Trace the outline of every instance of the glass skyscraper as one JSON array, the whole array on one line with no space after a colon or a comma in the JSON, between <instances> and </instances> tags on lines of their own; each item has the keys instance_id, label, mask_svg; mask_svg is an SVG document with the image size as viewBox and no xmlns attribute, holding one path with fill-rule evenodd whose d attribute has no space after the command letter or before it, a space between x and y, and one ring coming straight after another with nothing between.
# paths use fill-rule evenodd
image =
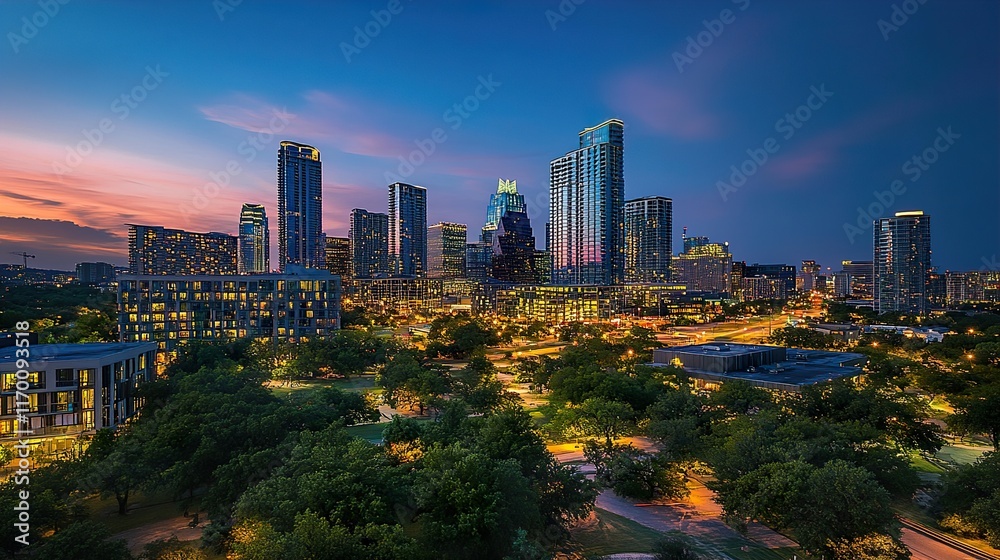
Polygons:
<instances>
[{"instance_id":1,"label":"glass skyscraper","mask_svg":"<svg viewBox=\"0 0 1000 560\"><path fill-rule=\"evenodd\" d=\"M428 227L427 240L427 278L461 278L465 276L466 261L467 225L447 222L442 222Z\"/></svg>"},{"instance_id":2,"label":"glass skyscraper","mask_svg":"<svg viewBox=\"0 0 1000 560\"><path fill-rule=\"evenodd\" d=\"M548 248L551 252L553 284L589 284L604 285L620 283L624 281L624 226L623 121L612 119L592 128L584 129L579 135L579 148L550 162L550 235Z\"/></svg>"},{"instance_id":3,"label":"glass skyscraper","mask_svg":"<svg viewBox=\"0 0 1000 560\"><path fill-rule=\"evenodd\" d=\"M930 218L921 211L896 212L894 217L875 220L873 230L874 292L874 310L880 314L895 311L922 314L927 313L929 306L929 285L932 271Z\"/></svg>"},{"instance_id":4,"label":"glass skyscraper","mask_svg":"<svg viewBox=\"0 0 1000 560\"><path fill-rule=\"evenodd\" d=\"M325 237L322 224L322 167L319 151L314 147L283 140L279 146L277 170L279 229L279 269L284 271L287 264L294 264L310 268L325 268Z\"/></svg>"},{"instance_id":5,"label":"glass skyscraper","mask_svg":"<svg viewBox=\"0 0 1000 560\"><path fill-rule=\"evenodd\" d=\"M523 212L507 211L500 220L493 239L492 277L501 282L522 284L537 283L538 277L535 271L535 240L528 216Z\"/></svg>"},{"instance_id":6,"label":"glass skyscraper","mask_svg":"<svg viewBox=\"0 0 1000 560\"><path fill-rule=\"evenodd\" d=\"M630 200L625 203L625 281L629 283L660 283L669 281L670 276L672 249L672 199L658 196L654 196Z\"/></svg>"},{"instance_id":7,"label":"glass skyscraper","mask_svg":"<svg viewBox=\"0 0 1000 560\"><path fill-rule=\"evenodd\" d=\"M245 203L242 207L239 225L239 254L238 269L241 274L264 273L269 272L269 230L265 209L263 205Z\"/></svg>"},{"instance_id":8,"label":"glass skyscraper","mask_svg":"<svg viewBox=\"0 0 1000 560\"><path fill-rule=\"evenodd\" d=\"M491 194L487 212L486 222L482 230L481 242L492 244L493 240L492 236L496 229L501 218L508 212L518 212L527 213L524 196L517 191L516 181L499 179L496 193Z\"/></svg>"},{"instance_id":9,"label":"glass skyscraper","mask_svg":"<svg viewBox=\"0 0 1000 560\"><path fill-rule=\"evenodd\" d=\"M353 272L352 268L353 260L349 237L341 237L327 236L325 240L325 257L327 269L333 274L341 277L342 286L348 287L353 278Z\"/></svg>"},{"instance_id":10,"label":"glass skyscraper","mask_svg":"<svg viewBox=\"0 0 1000 560\"><path fill-rule=\"evenodd\" d=\"M350 219L349 242L351 247L353 264L352 269L355 278L372 278L389 274L388 255L388 238L389 220L387 214L371 212L364 209L352 209Z\"/></svg>"},{"instance_id":11,"label":"glass skyscraper","mask_svg":"<svg viewBox=\"0 0 1000 560\"><path fill-rule=\"evenodd\" d=\"M398 182L389 185L388 215L389 219L389 262L391 274L398 276L422 276L426 273L427 251L426 188Z\"/></svg>"}]
</instances>

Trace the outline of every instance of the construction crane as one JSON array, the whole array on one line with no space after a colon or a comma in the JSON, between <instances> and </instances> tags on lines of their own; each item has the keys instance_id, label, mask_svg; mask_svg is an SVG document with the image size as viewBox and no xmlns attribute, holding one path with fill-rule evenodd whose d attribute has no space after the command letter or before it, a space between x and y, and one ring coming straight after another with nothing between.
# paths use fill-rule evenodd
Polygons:
<instances>
[{"instance_id":1,"label":"construction crane","mask_svg":"<svg viewBox=\"0 0 1000 560\"><path fill-rule=\"evenodd\" d=\"M30 258L36 258L36 256L34 255L29 254L25 252L11 252L11 254L19 256L21 256L23 260L23 268L26 269L27 267L27 259Z\"/></svg>"}]
</instances>

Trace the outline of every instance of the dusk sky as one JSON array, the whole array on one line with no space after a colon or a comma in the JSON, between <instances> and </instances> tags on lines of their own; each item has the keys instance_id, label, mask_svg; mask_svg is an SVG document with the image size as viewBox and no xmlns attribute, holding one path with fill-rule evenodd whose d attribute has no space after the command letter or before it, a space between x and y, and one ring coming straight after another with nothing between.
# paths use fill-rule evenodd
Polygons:
<instances>
[{"instance_id":1,"label":"dusk sky","mask_svg":"<svg viewBox=\"0 0 1000 560\"><path fill-rule=\"evenodd\" d=\"M37 1L0 1L4 45L0 46L0 262L20 263L11 250L38 255L29 267L70 269L81 260L127 263L126 222L235 234L242 202L264 203L270 218L276 263L276 151L281 139L311 144L323 153L325 232L346 236L349 211L356 207L385 212L388 172L428 189L428 223L451 221L469 224L470 242L481 227L498 178L514 179L525 196L539 247L548 217L548 161L576 147L578 131L613 117L625 121L625 198L662 194L674 200L674 252L681 250L681 229L730 243L735 259L764 263L814 260L838 270L841 259L872 259L870 217L859 218L859 206L877 217L919 208L932 216L933 263L943 270L978 270L1000 255L1000 3L994 1L870 0L817 2L744 0L637 2L586 0L499 2L274 2L229 0L186 2L67 1L50 17ZM719 186L767 144L773 150L736 191ZM434 150L409 172L399 164L422 144ZM799 110L796 129L784 119Z\"/></svg>"}]
</instances>

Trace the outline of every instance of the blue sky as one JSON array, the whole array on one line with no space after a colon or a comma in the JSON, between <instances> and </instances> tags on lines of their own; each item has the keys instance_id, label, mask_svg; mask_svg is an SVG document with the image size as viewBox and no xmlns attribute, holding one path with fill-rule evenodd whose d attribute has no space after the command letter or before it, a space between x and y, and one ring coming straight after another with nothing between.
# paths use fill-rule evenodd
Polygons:
<instances>
[{"instance_id":1,"label":"blue sky","mask_svg":"<svg viewBox=\"0 0 1000 560\"><path fill-rule=\"evenodd\" d=\"M275 161L278 142L286 138L319 147L324 163L324 221L328 235L346 235L350 208L385 211L387 177L421 144L434 148L404 179L428 188L430 222L457 221L478 232L498 177L518 180L540 243L547 215L548 161L575 147L579 130L614 117L626 122L625 170L627 198L661 194L674 199L675 251L680 249L680 229L730 243L735 258L753 263L815 260L836 270L841 259L871 259L869 216L920 208L932 216L935 264L944 269L978 269L1000 252L1000 163L999 5L992 1L925 1L767 2L754 0L683 2L540 1L504 2L266 2L249 0L154 3L55 1L59 12L44 15L45 2L1 1L0 90L0 254L23 250L37 254L36 267L69 268L78 260L126 261L125 222L149 223L194 230L235 232L241 203L264 203L276 231ZM754 171L731 191L732 166ZM767 153L762 165L744 160Z\"/></svg>"}]
</instances>

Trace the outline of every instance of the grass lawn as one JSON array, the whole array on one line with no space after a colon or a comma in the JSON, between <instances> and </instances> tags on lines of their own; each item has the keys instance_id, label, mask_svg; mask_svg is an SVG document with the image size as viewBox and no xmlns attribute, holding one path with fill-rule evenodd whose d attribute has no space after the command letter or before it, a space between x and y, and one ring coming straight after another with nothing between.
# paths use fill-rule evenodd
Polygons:
<instances>
[{"instance_id":1,"label":"grass lawn","mask_svg":"<svg viewBox=\"0 0 1000 560\"><path fill-rule=\"evenodd\" d=\"M122 516L118 515L118 508L117 501L112 497L100 499L88 499L85 506L89 513L90 518L104 524L114 534L130 529L180 516L184 512L180 501L170 501L169 495L163 494L148 495L138 494L130 499L128 515Z\"/></svg>"},{"instance_id":2,"label":"grass lawn","mask_svg":"<svg viewBox=\"0 0 1000 560\"><path fill-rule=\"evenodd\" d=\"M378 423L357 425L353 426L349 426L345 428L348 434L365 439L371 442L378 443L382 442L382 433L388 424L388 422L380 422ZM418 422L430 422L431 418L413 418Z\"/></svg>"},{"instance_id":3,"label":"grass lawn","mask_svg":"<svg viewBox=\"0 0 1000 560\"><path fill-rule=\"evenodd\" d=\"M945 469L933 464L928 461L917 452L910 453L910 464L916 471L933 474L940 474L945 472Z\"/></svg>"},{"instance_id":4,"label":"grass lawn","mask_svg":"<svg viewBox=\"0 0 1000 560\"><path fill-rule=\"evenodd\" d=\"M987 447L974 447L962 444L957 445L945 444L940 451L935 454L936 457L956 464L963 465L972 463L980 457L986 451L990 449Z\"/></svg>"},{"instance_id":5,"label":"grass lawn","mask_svg":"<svg viewBox=\"0 0 1000 560\"><path fill-rule=\"evenodd\" d=\"M595 508L595 515L577 525L570 530L572 542L579 547L579 552L585 555L604 555L633 552L634 553L651 552L654 544L663 537L661 533L625 518L600 508Z\"/></svg>"},{"instance_id":6,"label":"grass lawn","mask_svg":"<svg viewBox=\"0 0 1000 560\"><path fill-rule=\"evenodd\" d=\"M346 379L304 379L294 381L291 386L284 384L271 385L270 387L273 393L278 396L283 396L304 391L311 391L326 387L334 387L345 391L356 392L360 392L375 389L375 379L374 375L363 375L353 377Z\"/></svg>"}]
</instances>

